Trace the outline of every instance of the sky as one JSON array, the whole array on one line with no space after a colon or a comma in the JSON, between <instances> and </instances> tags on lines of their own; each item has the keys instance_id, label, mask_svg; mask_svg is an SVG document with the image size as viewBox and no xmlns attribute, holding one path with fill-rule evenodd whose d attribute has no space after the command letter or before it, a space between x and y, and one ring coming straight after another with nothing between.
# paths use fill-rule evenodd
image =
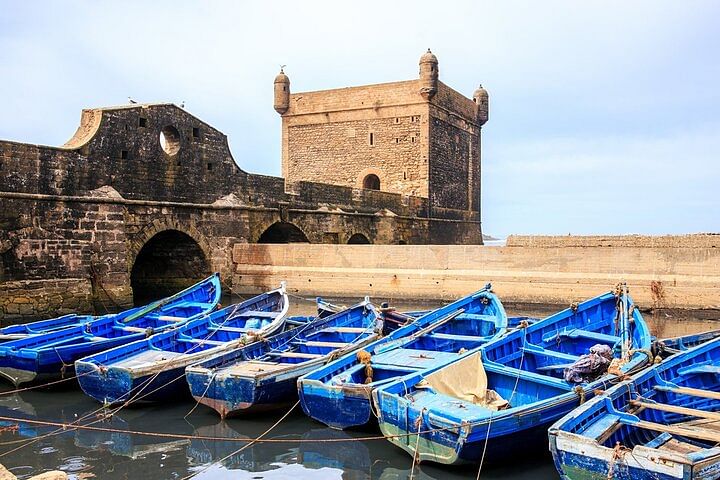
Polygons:
<instances>
[{"instance_id":1,"label":"sky","mask_svg":"<svg viewBox=\"0 0 720 480\"><path fill-rule=\"evenodd\" d=\"M185 109L227 134L235 160L247 172L280 175L280 118L273 109L273 79L282 63L296 92L417 78L419 56L429 47L438 56L441 81L470 97L480 82L490 93L490 119L482 131L482 217L484 233L499 236L511 234L670 234L720 231L720 4L716 1L446 1L274 1L270 2L212 1L0 1L0 135L1 139L60 146L74 134L83 108L124 104L129 96L139 102L185 102Z\"/></svg>"}]
</instances>

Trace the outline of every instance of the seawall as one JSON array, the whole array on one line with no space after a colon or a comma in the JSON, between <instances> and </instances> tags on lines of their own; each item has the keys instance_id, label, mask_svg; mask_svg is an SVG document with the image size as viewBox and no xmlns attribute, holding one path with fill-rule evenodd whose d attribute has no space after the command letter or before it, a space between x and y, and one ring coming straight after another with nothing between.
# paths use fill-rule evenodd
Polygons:
<instances>
[{"instance_id":1,"label":"seawall","mask_svg":"<svg viewBox=\"0 0 720 480\"><path fill-rule=\"evenodd\" d=\"M628 282L633 299L644 308L720 309L720 235L698 234L678 236L511 236L504 247L449 245L404 246L398 245L235 244L232 252L234 289L239 293L253 293L263 291L286 279L290 291L302 295L355 296L369 295L378 298L405 298L452 299L480 288L489 281L505 302L566 305L611 289L619 280Z\"/></svg>"}]
</instances>

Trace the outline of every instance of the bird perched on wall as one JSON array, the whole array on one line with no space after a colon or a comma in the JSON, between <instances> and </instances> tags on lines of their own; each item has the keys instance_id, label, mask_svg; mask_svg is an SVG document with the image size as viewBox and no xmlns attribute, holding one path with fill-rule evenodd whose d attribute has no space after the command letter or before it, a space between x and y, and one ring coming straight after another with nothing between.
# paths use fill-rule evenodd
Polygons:
<instances>
[{"instance_id":1,"label":"bird perched on wall","mask_svg":"<svg viewBox=\"0 0 720 480\"><path fill-rule=\"evenodd\" d=\"M180 103L180 108L183 108L184 110L185 106L185 101L182 101L181 105Z\"/></svg>"},{"instance_id":2,"label":"bird perched on wall","mask_svg":"<svg viewBox=\"0 0 720 480\"><path fill-rule=\"evenodd\" d=\"M137 104L137 102L130 97L128 96L129 103L132 104Z\"/></svg>"}]
</instances>

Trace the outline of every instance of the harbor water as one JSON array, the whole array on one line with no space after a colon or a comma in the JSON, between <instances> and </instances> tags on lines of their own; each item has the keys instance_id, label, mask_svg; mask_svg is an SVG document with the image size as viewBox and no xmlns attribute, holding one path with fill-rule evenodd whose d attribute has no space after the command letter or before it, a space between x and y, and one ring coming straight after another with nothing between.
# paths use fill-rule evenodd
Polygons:
<instances>
[{"instance_id":1,"label":"harbor water","mask_svg":"<svg viewBox=\"0 0 720 480\"><path fill-rule=\"evenodd\" d=\"M361 431L336 431L305 417L299 407L267 414L221 420L215 412L190 400L167 405L128 406L110 416L102 406L82 394L75 381L50 389L33 389L13 394L11 385L3 385L0 395L0 462L21 480L48 470L58 469L66 471L71 479L264 479L445 479L473 479L478 477L479 466L445 467L434 465L414 465L411 457L382 438L376 427ZM519 452L516 461L500 464L489 462L480 470L480 479L554 479L558 476L546 448L536 450ZM314 309L314 302L295 298L293 314L310 314ZM685 318L697 331L709 329L713 322L701 319ZM88 426L82 429L67 428L29 423L33 420ZM544 316L546 311L510 309L509 315ZM434 304L397 304L402 311L432 308ZM663 328L675 323L664 319ZM224 304L238 299L225 299Z\"/></svg>"}]
</instances>

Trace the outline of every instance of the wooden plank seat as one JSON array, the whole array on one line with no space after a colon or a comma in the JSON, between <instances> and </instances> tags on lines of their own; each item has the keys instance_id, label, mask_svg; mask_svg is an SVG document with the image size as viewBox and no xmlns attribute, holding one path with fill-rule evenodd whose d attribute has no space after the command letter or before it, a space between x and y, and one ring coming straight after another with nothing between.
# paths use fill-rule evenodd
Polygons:
<instances>
[{"instance_id":1,"label":"wooden plank seat","mask_svg":"<svg viewBox=\"0 0 720 480\"><path fill-rule=\"evenodd\" d=\"M200 339L192 338L186 337L188 338L180 338L181 341L198 344L202 344L206 345L217 346L226 345L227 343L228 342L217 341L205 339Z\"/></svg>"},{"instance_id":2,"label":"wooden plank seat","mask_svg":"<svg viewBox=\"0 0 720 480\"><path fill-rule=\"evenodd\" d=\"M187 320L187 317L180 317L164 315L160 315L159 317L158 315L158 320L162 321L173 322L178 322Z\"/></svg>"},{"instance_id":3,"label":"wooden plank seat","mask_svg":"<svg viewBox=\"0 0 720 480\"><path fill-rule=\"evenodd\" d=\"M299 344L303 344L309 347L323 347L338 348L342 348L351 344L347 342L318 341L298 341L293 343Z\"/></svg>"},{"instance_id":4,"label":"wooden plank seat","mask_svg":"<svg viewBox=\"0 0 720 480\"><path fill-rule=\"evenodd\" d=\"M185 301L170 305L166 310L173 310L179 308L198 308L204 310L210 308L211 304L205 302Z\"/></svg>"},{"instance_id":5,"label":"wooden plank seat","mask_svg":"<svg viewBox=\"0 0 720 480\"><path fill-rule=\"evenodd\" d=\"M668 392L683 395L692 396L711 399L720 400L720 392L711 391L687 387L674 387L659 385L654 386L655 390Z\"/></svg>"},{"instance_id":6,"label":"wooden plank seat","mask_svg":"<svg viewBox=\"0 0 720 480\"><path fill-rule=\"evenodd\" d=\"M113 329L131 332L138 332L136 333L144 332L142 333L147 332L147 328L128 326L113 325Z\"/></svg>"},{"instance_id":7,"label":"wooden plank seat","mask_svg":"<svg viewBox=\"0 0 720 480\"><path fill-rule=\"evenodd\" d=\"M629 402L634 406L642 407L648 409L656 410L666 412L713 420L720 420L720 412L716 412L697 409L673 405L658 403L633 400Z\"/></svg>"},{"instance_id":8,"label":"wooden plank seat","mask_svg":"<svg viewBox=\"0 0 720 480\"><path fill-rule=\"evenodd\" d=\"M279 312L253 311L246 311L235 315L238 317L243 317L264 318L274 318L278 316Z\"/></svg>"},{"instance_id":9,"label":"wooden plank seat","mask_svg":"<svg viewBox=\"0 0 720 480\"><path fill-rule=\"evenodd\" d=\"M683 367L678 369L678 374L682 376L686 375L707 373L712 374L720 374L720 366L716 365L708 364L703 365L692 365L687 367Z\"/></svg>"},{"instance_id":10,"label":"wooden plank seat","mask_svg":"<svg viewBox=\"0 0 720 480\"><path fill-rule=\"evenodd\" d=\"M458 320L477 321L486 321L492 323L496 323L497 317L491 315L487 315L467 313L462 313L454 317Z\"/></svg>"},{"instance_id":11,"label":"wooden plank seat","mask_svg":"<svg viewBox=\"0 0 720 480\"><path fill-rule=\"evenodd\" d=\"M214 331L222 331L234 333L249 333L253 330L242 327L234 327L218 325L216 326L212 326L208 328L209 330Z\"/></svg>"},{"instance_id":12,"label":"wooden plank seat","mask_svg":"<svg viewBox=\"0 0 720 480\"><path fill-rule=\"evenodd\" d=\"M328 327L321 330L321 332L332 333L361 333L372 330L368 328L356 327Z\"/></svg>"},{"instance_id":13,"label":"wooden plank seat","mask_svg":"<svg viewBox=\"0 0 720 480\"><path fill-rule=\"evenodd\" d=\"M591 331L574 328L576 329L562 330L562 331L546 335L543 337L543 341L550 342L557 338L584 339L588 339L612 345L618 344L621 340L620 336L609 335Z\"/></svg>"},{"instance_id":14,"label":"wooden plank seat","mask_svg":"<svg viewBox=\"0 0 720 480\"><path fill-rule=\"evenodd\" d=\"M480 341L486 337L481 336L465 335L455 334L441 333L437 333L433 332L428 334L427 337L436 339L441 340L447 340L470 341Z\"/></svg>"},{"instance_id":15,"label":"wooden plank seat","mask_svg":"<svg viewBox=\"0 0 720 480\"><path fill-rule=\"evenodd\" d=\"M702 440L708 441L716 443L720 443L720 433L716 431L693 426L685 426L677 424L673 425L666 425L648 421L631 419L621 416L620 422L632 426L653 431L669 433L675 435Z\"/></svg>"},{"instance_id":16,"label":"wooden plank seat","mask_svg":"<svg viewBox=\"0 0 720 480\"><path fill-rule=\"evenodd\" d=\"M607 414L600 417L581 432L582 435L591 438L598 438L609 429L611 428L619 422L620 418L618 415Z\"/></svg>"},{"instance_id":17,"label":"wooden plank seat","mask_svg":"<svg viewBox=\"0 0 720 480\"><path fill-rule=\"evenodd\" d=\"M325 356L320 354L315 354L296 352L271 352L267 354L270 356L288 358L313 359Z\"/></svg>"},{"instance_id":18,"label":"wooden plank seat","mask_svg":"<svg viewBox=\"0 0 720 480\"><path fill-rule=\"evenodd\" d=\"M561 364L556 364L541 366L535 368L536 371L546 371L563 370L572 366L572 363L563 363Z\"/></svg>"}]
</instances>

